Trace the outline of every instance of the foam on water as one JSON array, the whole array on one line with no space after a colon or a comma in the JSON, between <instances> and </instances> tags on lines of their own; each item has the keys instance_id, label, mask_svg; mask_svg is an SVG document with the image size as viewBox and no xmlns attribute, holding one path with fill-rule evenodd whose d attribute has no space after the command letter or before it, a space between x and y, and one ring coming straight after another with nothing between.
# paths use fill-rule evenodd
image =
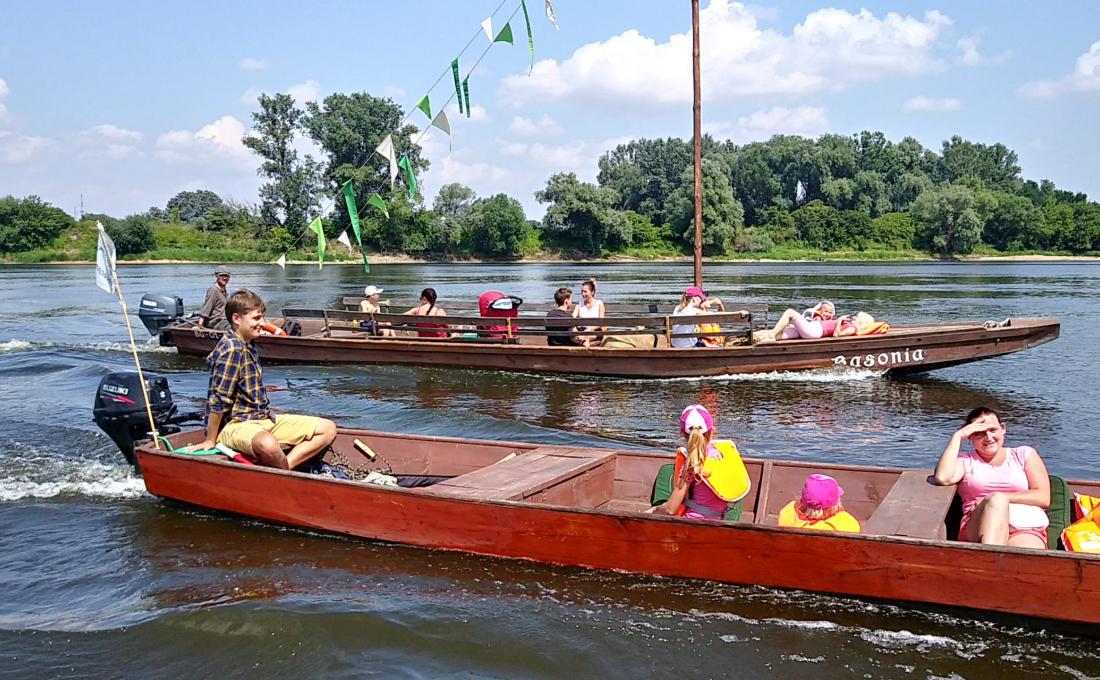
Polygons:
<instances>
[{"instance_id":1,"label":"foam on water","mask_svg":"<svg viewBox=\"0 0 1100 680\"><path fill-rule=\"evenodd\" d=\"M111 341L76 343L32 342L14 338L7 342L0 343L0 354L40 349L79 349L103 351L130 352L132 347L126 342ZM171 353L176 351L174 347L161 346L156 338L151 338L146 341L137 343L137 351L144 353Z\"/></svg>"},{"instance_id":2,"label":"foam on water","mask_svg":"<svg viewBox=\"0 0 1100 680\"><path fill-rule=\"evenodd\" d=\"M66 495L76 495L100 498L134 498L146 494L143 480L135 476L130 467L123 462L106 464L97 455L81 453L74 456L65 456L15 442L8 442L5 460L0 469L0 502L10 502L30 498L42 499Z\"/></svg>"}]
</instances>

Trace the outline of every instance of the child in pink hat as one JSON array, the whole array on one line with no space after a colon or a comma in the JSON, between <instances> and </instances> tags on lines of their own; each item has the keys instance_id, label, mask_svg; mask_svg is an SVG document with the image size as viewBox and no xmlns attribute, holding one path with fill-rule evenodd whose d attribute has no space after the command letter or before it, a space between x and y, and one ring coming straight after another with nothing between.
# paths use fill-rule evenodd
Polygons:
<instances>
[{"instance_id":1,"label":"child in pink hat","mask_svg":"<svg viewBox=\"0 0 1100 680\"><path fill-rule=\"evenodd\" d=\"M845 511L841 502L844 492L836 480L828 475L820 474L810 474L806 480L799 498L787 504L779 513L778 526L783 527L859 533L860 529L859 522L849 513Z\"/></svg>"},{"instance_id":2,"label":"child in pink hat","mask_svg":"<svg viewBox=\"0 0 1100 680\"><path fill-rule=\"evenodd\" d=\"M677 450L672 493L666 502L651 508L646 512L676 515L695 519L722 520L731 504L742 499L749 489L748 478L739 454L731 441L714 442L715 425L712 416L706 408L697 403L683 409L679 421L680 434L686 445ZM718 483L717 475L712 477L703 468L709 464L721 465L724 483Z\"/></svg>"}]
</instances>

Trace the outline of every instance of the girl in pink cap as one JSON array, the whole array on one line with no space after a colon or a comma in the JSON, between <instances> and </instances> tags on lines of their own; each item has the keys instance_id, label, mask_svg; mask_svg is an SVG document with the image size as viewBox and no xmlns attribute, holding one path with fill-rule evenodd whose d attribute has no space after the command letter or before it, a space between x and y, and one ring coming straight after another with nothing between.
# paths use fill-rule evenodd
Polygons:
<instances>
[{"instance_id":1,"label":"girl in pink cap","mask_svg":"<svg viewBox=\"0 0 1100 680\"><path fill-rule=\"evenodd\" d=\"M825 474L811 474L807 478L799 498L789 503L780 510L777 524L782 527L859 533L860 529L859 521L844 509L841 500L844 492L835 479Z\"/></svg>"},{"instance_id":2,"label":"girl in pink cap","mask_svg":"<svg viewBox=\"0 0 1100 680\"><path fill-rule=\"evenodd\" d=\"M684 409L679 420L680 430L685 446L677 449L672 493L667 501L646 511L707 520L722 520L731 504L741 500L749 492L750 484L747 472L735 445L730 441L713 441L715 429L712 416L705 407L695 404Z\"/></svg>"}]
</instances>

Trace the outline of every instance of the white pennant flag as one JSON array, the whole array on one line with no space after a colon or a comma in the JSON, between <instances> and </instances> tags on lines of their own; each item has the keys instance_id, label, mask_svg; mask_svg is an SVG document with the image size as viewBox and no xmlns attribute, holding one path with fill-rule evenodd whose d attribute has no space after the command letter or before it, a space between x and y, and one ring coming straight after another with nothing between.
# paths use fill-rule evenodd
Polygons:
<instances>
[{"instance_id":1,"label":"white pennant flag","mask_svg":"<svg viewBox=\"0 0 1100 680\"><path fill-rule=\"evenodd\" d=\"M98 287L109 293L115 293L116 247L101 223L97 220L98 237L96 255L96 283Z\"/></svg>"},{"instance_id":2,"label":"white pennant flag","mask_svg":"<svg viewBox=\"0 0 1100 680\"><path fill-rule=\"evenodd\" d=\"M481 22L481 26L483 29L490 43L492 43L494 39L492 23L492 16L490 16Z\"/></svg>"},{"instance_id":3,"label":"white pennant flag","mask_svg":"<svg viewBox=\"0 0 1100 680\"><path fill-rule=\"evenodd\" d=\"M351 243L346 230L343 230L337 240L338 242L342 244L350 250L351 250Z\"/></svg>"},{"instance_id":4,"label":"white pennant flag","mask_svg":"<svg viewBox=\"0 0 1100 680\"><path fill-rule=\"evenodd\" d=\"M391 189L394 185L397 173L397 161L393 144L392 135L387 135L378 146L375 150L377 153L387 159L389 163L389 170L391 185Z\"/></svg>"},{"instance_id":5,"label":"white pennant flag","mask_svg":"<svg viewBox=\"0 0 1100 680\"><path fill-rule=\"evenodd\" d=\"M557 30L560 30L554 11L553 6L551 0L545 0L545 8L546 14L548 19Z\"/></svg>"},{"instance_id":6,"label":"white pennant flag","mask_svg":"<svg viewBox=\"0 0 1100 680\"><path fill-rule=\"evenodd\" d=\"M275 262L274 264L277 264L281 268L285 270L286 262L286 254L282 254Z\"/></svg>"},{"instance_id":7,"label":"white pennant flag","mask_svg":"<svg viewBox=\"0 0 1100 680\"><path fill-rule=\"evenodd\" d=\"M451 150L451 130L448 119L444 111L440 110L432 121L430 126L434 126L444 131L448 135L449 151Z\"/></svg>"}]
</instances>

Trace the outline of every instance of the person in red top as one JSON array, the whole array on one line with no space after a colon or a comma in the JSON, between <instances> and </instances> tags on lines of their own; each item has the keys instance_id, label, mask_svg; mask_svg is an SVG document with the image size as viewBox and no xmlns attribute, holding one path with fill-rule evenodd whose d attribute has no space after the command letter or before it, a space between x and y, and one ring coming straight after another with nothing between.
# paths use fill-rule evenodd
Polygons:
<instances>
[{"instance_id":1,"label":"person in red top","mask_svg":"<svg viewBox=\"0 0 1100 680\"><path fill-rule=\"evenodd\" d=\"M426 288L421 292L419 305L405 312L406 315L427 316L446 316L446 312L441 308L436 306L437 294L433 288ZM430 337L447 338L450 334L445 330L418 330L418 337ZM447 324L418 324L417 328L426 329L447 329Z\"/></svg>"}]
</instances>

